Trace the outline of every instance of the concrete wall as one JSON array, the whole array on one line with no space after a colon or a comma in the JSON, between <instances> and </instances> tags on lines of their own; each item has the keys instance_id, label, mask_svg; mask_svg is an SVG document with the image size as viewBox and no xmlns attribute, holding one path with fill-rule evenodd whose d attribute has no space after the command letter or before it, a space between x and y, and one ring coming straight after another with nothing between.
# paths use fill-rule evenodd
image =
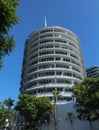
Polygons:
<instances>
[{"instance_id":1,"label":"concrete wall","mask_svg":"<svg viewBox=\"0 0 99 130\"><path fill-rule=\"evenodd\" d=\"M82 120L84 121L79 120L76 116L77 115L74 109L74 102L70 102L72 103L61 104L57 104L57 130L91 130L89 121L88 121ZM52 114L50 118L50 123L48 124L43 125L38 129L41 130L55 130L54 123L54 117ZM99 119L98 121L92 122L92 130L99 130ZM68 115L68 112L72 113L73 117L72 115L72 121Z\"/></svg>"}]
</instances>

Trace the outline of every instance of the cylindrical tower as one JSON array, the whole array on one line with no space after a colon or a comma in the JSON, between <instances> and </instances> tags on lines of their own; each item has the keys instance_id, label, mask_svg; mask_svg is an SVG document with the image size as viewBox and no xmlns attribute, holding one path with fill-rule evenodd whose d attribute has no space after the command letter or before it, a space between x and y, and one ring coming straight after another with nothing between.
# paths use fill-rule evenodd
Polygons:
<instances>
[{"instance_id":1,"label":"cylindrical tower","mask_svg":"<svg viewBox=\"0 0 99 130\"><path fill-rule=\"evenodd\" d=\"M52 26L50 27L46 27L29 35L26 41L25 46L23 62L22 75L20 91L22 93L26 93L34 95L38 97L47 96L49 96L51 101L53 100L53 91L54 91L56 87L58 92L59 91L62 95L62 97L58 98L58 101L67 102L72 101L72 87L73 87L75 83L79 83L83 80L85 76L85 72L81 49L79 40L75 34L69 30L61 27L56 26Z\"/></svg>"}]
</instances>

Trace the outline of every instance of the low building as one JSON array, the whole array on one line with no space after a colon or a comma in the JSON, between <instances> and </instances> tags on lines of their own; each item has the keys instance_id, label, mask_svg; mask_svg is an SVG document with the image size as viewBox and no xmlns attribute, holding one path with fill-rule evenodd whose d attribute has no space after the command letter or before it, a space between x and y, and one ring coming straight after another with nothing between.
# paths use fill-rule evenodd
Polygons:
<instances>
[{"instance_id":1,"label":"low building","mask_svg":"<svg viewBox=\"0 0 99 130\"><path fill-rule=\"evenodd\" d=\"M91 67L87 69L86 68L87 77L95 78L99 77L99 66L93 66Z\"/></svg>"}]
</instances>

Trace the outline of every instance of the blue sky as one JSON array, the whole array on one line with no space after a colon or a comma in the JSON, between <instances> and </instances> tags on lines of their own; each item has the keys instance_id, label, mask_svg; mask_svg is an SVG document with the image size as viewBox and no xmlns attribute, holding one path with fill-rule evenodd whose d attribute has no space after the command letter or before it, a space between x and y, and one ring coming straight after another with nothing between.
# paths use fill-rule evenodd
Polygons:
<instances>
[{"instance_id":1,"label":"blue sky","mask_svg":"<svg viewBox=\"0 0 99 130\"><path fill-rule=\"evenodd\" d=\"M24 46L25 41L28 35L32 32L40 29L44 27L44 18L46 15L47 21L47 25L50 26L52 25L59 26L69 29L75 33L79 37L81 44L82 50L85 66L87 68L94 65L98 65L99 66L99 19L99 0L21 0L21 3L18 9L18 10L17 14L20 19L18 24L13 27L10 32L10 33L14 35L16 43L16 46L14 50L10 55L11 56L6 56L4 59L4 66L0 71L0 101L2 101L8 98L9 97L16 100L17 102L19 92L21 76L22 62L23 58Z\"/></svg>"}]
</instances>

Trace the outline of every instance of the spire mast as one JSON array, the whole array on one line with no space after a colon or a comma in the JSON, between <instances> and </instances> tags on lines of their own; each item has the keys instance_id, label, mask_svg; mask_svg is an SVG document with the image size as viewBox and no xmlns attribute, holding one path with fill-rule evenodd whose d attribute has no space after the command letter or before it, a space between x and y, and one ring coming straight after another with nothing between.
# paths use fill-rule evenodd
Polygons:
<instances>
[{"instance_id":1,"label":"spire mast","mask_svg":"<svg viewBox=\"0 0 99 130\"><path fill-rule=\"evenodd\" d=\"M45 17L45 27L47 27L47 23L46 16Z\"/></svg>"}]
</instances>

